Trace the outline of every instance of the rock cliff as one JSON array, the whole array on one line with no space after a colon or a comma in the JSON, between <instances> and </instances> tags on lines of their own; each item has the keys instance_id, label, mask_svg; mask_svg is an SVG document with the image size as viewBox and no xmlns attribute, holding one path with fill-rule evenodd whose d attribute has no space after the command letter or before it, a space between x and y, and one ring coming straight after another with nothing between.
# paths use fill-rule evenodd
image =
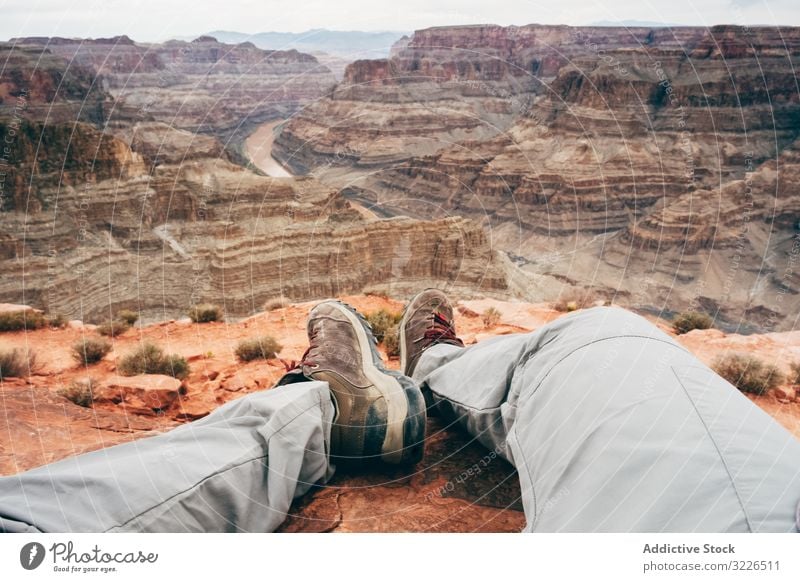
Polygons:
<instances>
[{"instance_id":1,"label":"rock cliff","mask_svg":"<svg viewBox=\"0 0 800 582\"><path fill-rule=\"evenodd\" d=\"M790 325L784 317L800 309L800 288L795 277L782 275L798 257L791 238L797 234L794 147L800 133L800 98L793 69L800 52L800 29L719 26L708 29L590 28L533 25L521 27L475 26L445 27L418 31L386 60L354 62L329 98L318 101L289 121L276 141L276 157L299 172L311 172L328 184L350 184L351 190L386 211L422 216L462 215L480 219L492 230L492 239L532 275L546 295L558 294L565 285L586 286L657 309L710 305L731 327L764 328L765 318L751 318L752 312L774 313L778 327ZM747 219L751 228L737 253L737 226ZM737 293L726 295L722 287L729 276ZM751 198L756 210L745 216L745 198ZM776 308L774 298L784 288L785 300ZM644 279L650 287L645 294L637 290ZM760 256L770 257L762 270Z\"/></svg>"},{"instance_id":2,"label":"rock cliff","mask_svg":"<svg viewBox=\"0 0 800 582\"><path fill-rule=\"evenodd\" d=\"M269 119L287 117L308 101L319 97L334 85L333 74L313 56L295 51L268 51L256 48L252 43L229 44L221 43L210 37L201 37L191 42L171 41L161 44L140 44L123 36L106 39L14 38L10 43L29 51L38 51L65 58L71 70L75 65L94 73L98 89L108 92L116 101L109 122L160 121L180 129L222 135L241 128L250 128Z\"/></svg>"},{"instance_id":3,"label":"rock cliff","mask_svg":"<svg viewBox=\"0 0 800 582\"><path fill-rule=\"evenodd\" d=\"M455 217L428 222L411 219L381 220L355 209L336 190L312 179L268 178L233 163L217 135L248 110L262 108L255 118L276 114L275 103L258 98L258 93L280 84L291 90L297 63L318 66L313 58L297 53L269 53L246 46L229 47L208 39L144 48L122 38L76 45L75 41L50 40L47 49L31 44L2 46L15 66L2 74L1 142L9 143L3 157L0 250L0 297L78 319L100 321L124 306L138 310L148 319L181 316L192 304L205 301L222 304L230 317L247 316L261 307L265 300L281 296L301 300L377 288L385 291L420 288L436 282L477 293L507 291L504 260L495 253L483 230L471 220ZM212 95L213 66L223 70L215 84L235 76L247 90L216 101L222 109L191 106L167 121L165 109L143 120L127 114L140 94L164 95L154 76L168 60L187 78L168 89L190 102L198 96L186 88L194 77L205 79L201 95ZM298 92L282 105L294 107L317 89L307 81L297 83ZM213 131L198 133L206 123Z\"/></svg>"}]
</instances>

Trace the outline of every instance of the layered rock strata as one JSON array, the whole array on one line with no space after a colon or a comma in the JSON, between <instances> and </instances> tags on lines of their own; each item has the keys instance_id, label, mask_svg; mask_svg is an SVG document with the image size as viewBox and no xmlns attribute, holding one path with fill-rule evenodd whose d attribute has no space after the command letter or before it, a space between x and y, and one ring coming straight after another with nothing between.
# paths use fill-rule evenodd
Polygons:
<instances>
[{"instance_id":1,"label":"layered rock strata","mask_svg":"<svg viewBox=\"0 0 800 582\"><path fill-rule=\"evenodd\" d=\"M800 29L719 26L708 29L588 28L531 25L522 27L470 26L425 29L396 47L389 59L353 63L329 98L317 102L286 123L273 151L285 165L314 174L328 184L342 186L383 211L418 216L468 216L485 221L495 242L542 283L536 287L552 297L566 286L588 286L650 310L678 309L709 305L729 326L761 327L769 321L751 314L771 312L780 327L790 325L784 317L800 308L798 281L780 274L790 270L796 232L793 149L800 132L800 99L793 65L800 53ZM752 229L737 253L737 223L743 222L743 196L751 198L755 210L747 216ZM779 309L772 298L781 292L788 296ZM643 278L651 284L647 293L638 292ZM725 281L740 293L724 294Z\"/></svg>"}]
</instances>

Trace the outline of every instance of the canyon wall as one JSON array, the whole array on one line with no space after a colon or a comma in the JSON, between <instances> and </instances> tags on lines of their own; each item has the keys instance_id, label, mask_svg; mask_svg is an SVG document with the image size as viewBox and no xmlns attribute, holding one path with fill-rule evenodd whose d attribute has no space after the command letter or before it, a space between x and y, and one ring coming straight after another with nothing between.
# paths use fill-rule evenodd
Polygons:
<instances>
[{"instance_id":1,"label":"canyon wall","mask_svg":"<svg viewBox=\"0 0 800 582\"><path fill-rule=\"evenodd\" d=\"M298 172L309 172L331 185L347 185L354 198L368 201L383 212L422 216L470 216L491 228L491 239L539 282L535 289L551 298L567 287L587 287L645 310L708 309L727 327L742 329L786 329L800 306L800 288L792 265L797 258L796 144L800 133L800 97L795 72L800 51L800 29L721 26L709 28L579 28L534 25L521 27L475 26L443 27L420 31L396 47L389 59L353 63L330 96L309 106L286 123L276 142L275 156Z\"/></svg>"},{"instance_id":2,"label":"canyon wall","mask_svg":"<svg viewBox=\"0 0 800 582\"><path fill-rule=\"evenodd\" d=\"M313 58L297 53L278 55L240 45L221 55L216 42L205 38L193 43L166 43L154 51L122 40L88 42L77 48L75 41L49 42L47 49L33 39L20 46L0 45L13 67L5 69L0 80L0 143L6 144L1 161L2 211L0 215L0 301L28 304L73 318L100 322L124 307L135 309L151 320L182 316L192 304L207 301L222 304L229 316L244 316L260 309L266 300L282 296L301 301L372 289L388 292L407 292L434 284L463 290L466 294L507 291L503 258L496 255L481 228L469 219L453 218L427 222L411 219L381 220L353 208L335 189L310 179L268 178L234 163L218 137L250 111L263 107L257 118L276 114L279 106L295 107L316 92L312 83L301 84L288 102L262 100L256 95L270 84L292 87L297 62L318 66ZM228 77L244 78L240 70L253 67L258 81L245 92L232 94L215 109L205 102ZM174 50L184 81L161 89L154 77L166 52ZM144 118L131 113L143 94L166 98L171 93L186 102L186 110L175 104L171 111L150 108ZM195 77L204 79L201 100L186 87ZM206 70L210 63L228 72L215 79ZM255 64L245 61L258 51ZM290 69L280 69L289 59Z\"/></svg>"},{"instance_id":3,"label":"canyon wall","mask_svg":"<svg viewBox=\"0 0 800 582\"><path fill-rule=\"evenodd\" d=\"M234 45L221 43L210 37L201 37L191 42L171 41L161 44L141 44L123 36L105 39L19 38L9 43L31 50L39 49L64 58L70 68L77 66L94 73L98 88L109 93L116 100L108 122L158 121L186 130L224 135L243 125L250 129L266 120L287 117L307 103L325 94L335 83L332 73L313 56L295 51L265 51L247 42Z\"/></svg>"}]
</instances>

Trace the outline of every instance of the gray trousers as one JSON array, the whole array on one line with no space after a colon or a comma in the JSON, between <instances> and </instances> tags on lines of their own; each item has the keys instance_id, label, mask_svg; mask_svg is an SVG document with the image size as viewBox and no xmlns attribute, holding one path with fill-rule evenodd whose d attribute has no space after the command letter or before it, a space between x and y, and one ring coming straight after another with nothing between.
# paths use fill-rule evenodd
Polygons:
<instances>
[{"instance_id":1,"label":"gray trousers","mask_svg":"<svg viewBox=\"0 0 800 582\"><path fill-rule=\"evenodd\" d=\"M800 443L776 422L667 335L642 318L617 308L594 308L561 318L532 333L497 337L467 348L439 344L426 351L418 364L414 379L430 392L440 412L458 420L469 433L515 465L520 477L527 531L796 532L800 482ZM328 459L329 428L334 412L325 382L307 382L275 388L230 402L205 418L157 436L73 457L0 480L0 531L273 531L283 520L293 499L334 474Z\"/></svg>"}]
</instances>

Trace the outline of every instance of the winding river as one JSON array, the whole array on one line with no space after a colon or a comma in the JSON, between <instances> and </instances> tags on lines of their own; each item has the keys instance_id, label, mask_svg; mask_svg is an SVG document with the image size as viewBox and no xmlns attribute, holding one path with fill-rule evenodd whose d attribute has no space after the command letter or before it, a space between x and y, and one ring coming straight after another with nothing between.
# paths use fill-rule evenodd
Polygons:
<instances>
[{"instance_id":1,"label":"winding river","mask_svg":"<svg viewBox=\"0 0 800 582\"><path fill-rule=\"evenodd\" d=\"M272 149L275 136L275 129L285 120L273 120L262 125L245 140L245 153L255 166L271 177L292 177L292 174L287 171L281 164L272 157Z\"/></svg>"}]
</instances>

